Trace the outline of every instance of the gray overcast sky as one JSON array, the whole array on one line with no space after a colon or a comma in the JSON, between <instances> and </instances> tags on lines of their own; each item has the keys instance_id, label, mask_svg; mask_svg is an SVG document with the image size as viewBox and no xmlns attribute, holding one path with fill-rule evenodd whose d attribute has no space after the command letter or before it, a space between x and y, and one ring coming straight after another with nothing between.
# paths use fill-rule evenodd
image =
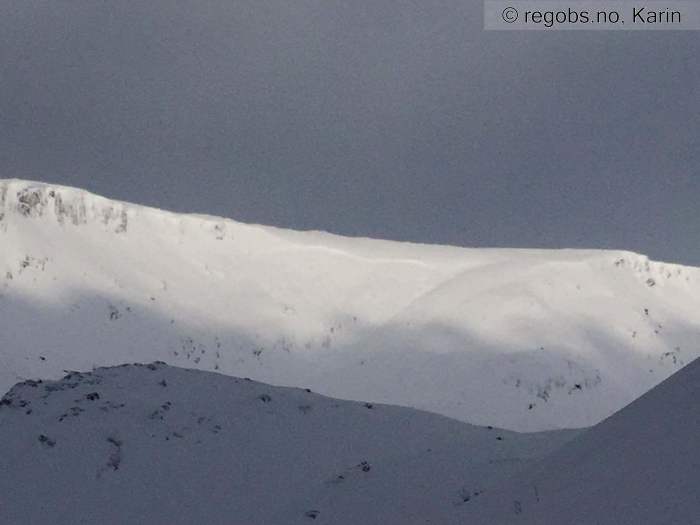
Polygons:
<instances>
[{"instance_id":1,"label":"gray overcast sky","mask_svg":"<svg viewBox=\"0 0 700 525\"><path fill-rule=\"evenodd\" d=\"M187 1L3 0L0 4L0 177L30 178L78 186L116 198L172 209L223 215L244 221L365 236L476 246L627 248L658 258L700 265L700 32L483 32L481 3L470 0L253 0Z\"/></svg>"}]
</instances>

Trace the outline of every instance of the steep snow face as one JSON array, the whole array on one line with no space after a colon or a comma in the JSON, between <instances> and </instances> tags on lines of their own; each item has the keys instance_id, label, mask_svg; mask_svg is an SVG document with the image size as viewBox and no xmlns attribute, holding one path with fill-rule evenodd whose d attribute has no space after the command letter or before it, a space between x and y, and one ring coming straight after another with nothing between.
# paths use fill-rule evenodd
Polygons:
<instances>
[{"instance_id":1,"label":"steep snow face","mask_svg":"<svg viewBox=\"0 0 700 525\"><path fill-rule=\"evenodd\" d=\"M578 525L695 524L700 523L698 439L700 424L698 401L700 397L700 360L692 363L618 413L578 437L517 477L494 489L485 490L482 498L469 507L467 523L489 525L494 523L535 524L549 523Z\"/></svg>"},{"instance_id":2,"label":"steep snow face","mask_svg":"<svg viewBox=\"0 0 700 525\"><path fill-rule=\"evenodd\" d=\"M539 434L518 434L492 428L476 427L437 415L406 408L333 400L302 389L281 388L207 372L173 368L158 363L101 369L85 374L73 372L58 382L31 381L16 385L0 402L0 496L0 523L64 524L185 523L280 525L317 523L340 525L400 523L462 523L469 501L479 497L483 486L508 476L555 449L576 434L569 431Z\"/></svg>"},{"instance_id":3,"label":"steep snow face","mask_svg":"<svg viewBox=\"0 0 700 525\"><path fill-rule=\"evenodd\" d=\"M700 270L652 261L629 252L563 250L559 251L456 248L339 237L319 232L294 232L205 216L183 215L107 200L80 190L24 181L0 181L0 389L30 377L59 377L63 369L82 369L131 361L156 360L291 386L304 385L328 395L413 406L467 421L519 430L590 426L624 406L700 354Z\"/></svg>"}]
</instances>

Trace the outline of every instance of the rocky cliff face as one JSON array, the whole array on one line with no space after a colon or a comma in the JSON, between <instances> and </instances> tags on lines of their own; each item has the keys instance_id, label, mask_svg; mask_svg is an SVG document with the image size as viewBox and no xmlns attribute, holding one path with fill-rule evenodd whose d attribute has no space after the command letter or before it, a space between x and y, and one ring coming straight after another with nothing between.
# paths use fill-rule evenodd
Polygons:
<instances>
[{"instance_id":1,"label":"rocky cliff face","mask_svg":"<svg viewBox=\"0 0 700 525\"><path fill-rule=\"evenodd\" d=\"M82 192L64 188L56 188L41 184L32 185L19 181L0 181L0 220L12 213L16 213L23 217L32 218L46 217L55 220L61 225L68 223L76 226L86 224L90 222L98 222L117 233L125 233L128 223L128 216L126 206L120 203L110 202Z\"/></svg>"}]
</instances>

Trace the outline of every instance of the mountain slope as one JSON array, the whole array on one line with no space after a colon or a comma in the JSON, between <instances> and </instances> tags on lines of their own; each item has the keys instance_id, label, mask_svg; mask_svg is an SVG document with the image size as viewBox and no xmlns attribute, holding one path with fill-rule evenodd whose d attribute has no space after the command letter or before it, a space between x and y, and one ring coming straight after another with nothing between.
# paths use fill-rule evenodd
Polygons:
<instances>
[{"instance_id":1,"label":"mountain slope","mask_svg":"<svg viewBox=\"0 0 700 525\"><path fill-rule=\"evenodd\" d=\"M621 411L573 440L512 481L507 482L497 490L487 492L469 510L469 523L560 524L593 525L658 524L681 523L691 525L700 523L700 501L697 496L700 479L700 463L697 437L700 433L700 361L695 361Z\"/></svg>"},{"instance_id":2,"label":"mountain slope","mask_svg":"<svg viewBox=\"0 0 700 525\"><path fill-rule=\"evenodd\" d=\"M16 385L0 402L0 473L0 523L66 524L87 523L113 524L132 523L290 524L294 523L371 524L394 523L459 523L469 499L477 497L483 485L505 477L551 451L576 434L570 431L536 434L521 434L470 425L413 409L335 400L301 389L282 388L208 372L180 369L158 363L98 369L90 373L72 372L58 382L30 381Z\"/></svg>"},{"instance_id":3,"label":"mountain slope","mask_svg":"<svg viewBox=\"0 0 700 525\"><path fill-rule=\"evenodd\" d=\"M133 361L157 360L285 385L303 385L328 395L412 406L471 422L521 430L587 426L596 423L646 391L700 354L700 270L652 261L629 252L472 249L344 238L317 232L294 232L205 216L181 215L109 200L75 189L17 180L0 181L0 373L0 389L30 377L59 377L64 369L80 369Z\"/></svg>"}]
</instances>

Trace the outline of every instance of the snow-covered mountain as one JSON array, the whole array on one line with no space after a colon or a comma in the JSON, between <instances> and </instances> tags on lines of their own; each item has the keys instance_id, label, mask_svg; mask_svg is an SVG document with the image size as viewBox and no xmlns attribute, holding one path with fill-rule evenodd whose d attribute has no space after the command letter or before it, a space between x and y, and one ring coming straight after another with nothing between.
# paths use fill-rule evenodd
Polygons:
<instances>
[{"instance_id":1,"label":"snow-covered mountain","mask_svg":"<svg viewBox=\"0 0 700 525\"><path fill-rule=\"evenodd\" d=\"M577 431L519 434L488 427L476 427L433 414L400 407L335 400L301 389L275 387L213 373L181 369L157 363L98 369L89 373L72 372L57 382L28 381L15 386L0 402L0 524L166 524L286 525L312 523L341 525L461 523L471 501L481 496L482 487L505 478L561 446Z\"/></svg>"},{"instance_id":2,"label":"snow-covered mountain","mask_svg":"<svg viewBox=\"0 0 700 525\"><path fill-rule=\"evenodd\" d=\"M482 496L471 505L464 523L490 525L494 523L578 525L627 525L700 524L700 499L697 494L700 481L700 465L698 439L700 432L700 360L692 363L613 416L577 437L535 465L526 467L522 473L493 490L487 489Z\"/></svg>"},{"instance_id":3,"label":"snow-covered mountain","mask_svg":"<svg viewBox=\"0 0 700 525\"><path fill-rule=\"evenodd\" d=\"M339 237L319 232L295 232L206 216L184 215L108 200L77 189L17 180L0 181L0 391L25 378L62 376L64 369L83 369L126 362L159 360L180 366L212 370L280 385L305 386L334 397L392 403L429 410L465 421L520 430L589 426L618 410L700 354L700 269L655 262L630 252L560 250L469 249Z\"/></svg>"}]
</instances>

